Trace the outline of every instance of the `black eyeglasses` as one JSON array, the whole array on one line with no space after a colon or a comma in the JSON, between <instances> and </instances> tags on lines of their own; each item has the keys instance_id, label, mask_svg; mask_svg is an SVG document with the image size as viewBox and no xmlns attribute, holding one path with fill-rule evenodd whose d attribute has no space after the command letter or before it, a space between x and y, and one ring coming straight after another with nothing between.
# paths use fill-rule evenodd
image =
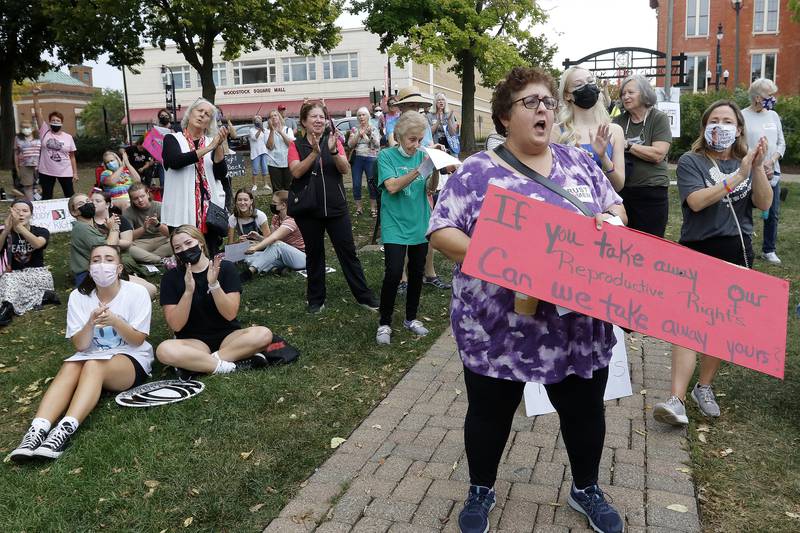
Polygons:
<instances>
[{"instance_id":1,"label":"black eyeglasses","mask_svg":"<svg viewBox=\"0 0 800 533\"><path fill-rule=\"evenodd\" d=\"M544 97L540 97L536 95L529 95L513 101L512 104L522 101L523 105L528 109L534 110L538 108L540 103L544 103L545 108L549 110L553 110L557 108L558 104L558 98L546 96Z\"/></svg>"}]
</instances>

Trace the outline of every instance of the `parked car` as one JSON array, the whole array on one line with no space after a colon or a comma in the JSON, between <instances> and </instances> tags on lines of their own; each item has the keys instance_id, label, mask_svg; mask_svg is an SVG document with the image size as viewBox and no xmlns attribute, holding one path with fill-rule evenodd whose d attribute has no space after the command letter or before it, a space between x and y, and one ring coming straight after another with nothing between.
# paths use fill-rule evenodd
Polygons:
<instances>
[{"instance_id":1,"label":"parked car","mask_svg":"<svg viewBox=\"0 0 800 533\"><path fill-rule=\"evenodd\" d=\"M358 121L357 117L353 116L339 119L334 119L334 123L337 129L344 134L348 133L352 129L357 127Z\"/></svg>"},{"instance_id":2,"label":"parked car","mask_svg":"<svg viewBox=\"0 0 800 533\"><path fill-rule=\"evenodd\" d=\"M234 127L237 137L236 139L229 139L229 146L232 150L239 151L249 151L249 132L252 127L250 124L235 125Z\"/></svg>"}]
</instances>

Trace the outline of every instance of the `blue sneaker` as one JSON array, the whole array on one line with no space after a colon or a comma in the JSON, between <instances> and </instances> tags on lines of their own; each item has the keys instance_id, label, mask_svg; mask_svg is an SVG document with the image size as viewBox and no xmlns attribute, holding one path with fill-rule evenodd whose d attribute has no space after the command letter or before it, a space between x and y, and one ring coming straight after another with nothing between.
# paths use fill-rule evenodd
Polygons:
<instances>
[{"instance_id":1,"label":"blue sneaker","mask_svg":"<svg viewBox=\"0 0 800 533\"><path fill-rule=\"evenodd\" d=\"M490 512L496 505L495 489L476 485L471 485L469 491L468 497L462 510L459 515L459 528L461 533L486 533L489 529L489 521L488 516Z\"/></svg>"},{"instance_id":2,"label":"blue sneaker","mask_svg":"<svg viewBox=\"0 0 800 533\"><path fill-rule=\"evenodd\" d=\"M597 484L592 485L579 492L573 484L568 498L568 502L571 507L577 511L583 514L588 518L591 528L600 533L621 533L625 530L623 522L617 511L607 503L604 494Z\"/></svg>"}]
</instances>

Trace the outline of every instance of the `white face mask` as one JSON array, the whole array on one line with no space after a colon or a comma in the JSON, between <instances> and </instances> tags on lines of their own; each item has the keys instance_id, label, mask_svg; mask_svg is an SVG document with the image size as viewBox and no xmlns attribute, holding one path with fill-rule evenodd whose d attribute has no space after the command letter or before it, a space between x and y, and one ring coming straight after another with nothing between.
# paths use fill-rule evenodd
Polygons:
<instances>
[{"instance_id":1,"label":"white face mask","mask_svg":"<svg viewBox=\"0 0 800 533\"><path fill-rule=\"evenodd\" d=\"M25 127L27 128L22 128L21 132L26 136L30 136L32 133L32 128L31 128Z\"/></svg>"},{"instance_id":2,"label":"white face mask","mask_svg":"<svg viewBox=\"0 0 800 533\"><path fill-rule=\"evenodd\" d=\"M705 129L704 136L707 144L710 149L717 152L723 152L735 143L737 127L732 124L708 124Z\"/></svg>"},{"instance_id":3,"label":"white face mask","mask_svg":"<svg viewBox=\"0 0 800 533\"><path fill-rule=\"evenodd\" d=\"M111 286L118 279L117 264L107 263L94 263L90 265L89 272L96 285L103 288Z\"/></svg>"}]
</instances>

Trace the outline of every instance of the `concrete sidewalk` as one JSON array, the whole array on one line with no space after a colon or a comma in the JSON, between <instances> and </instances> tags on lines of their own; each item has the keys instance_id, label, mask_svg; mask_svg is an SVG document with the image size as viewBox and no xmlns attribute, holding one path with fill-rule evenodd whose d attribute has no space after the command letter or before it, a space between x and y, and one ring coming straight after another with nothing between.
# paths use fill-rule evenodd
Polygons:
<instances>
[{"instance_id":1,"label":"concrete sidewalk","mask_svg":"<svg viewBox=\"0 0 800 533\"><path fill-rule=\"evenodd\" d=\"M266 533L291 532L457 532L457 518L468 490L468 474L463 441L463 423L467 405L462 365L449 332L445 333L333 455L305 483L297 495L266 529ZM695 491L690 472L685 432L655 423L650 414L653 404L667 398L670 384L670 347L667 343L635 334L628 336L628 351L634 395L606 403L607 436L600 471L600 483L626 521L626 532L657 533L671 531L700 532ZM491 531L556 533L589 532L587 520L566 505L571 476L555 413L528 419L521 404L499 469L496 487L498 502L491 514ZM677 503L679 511L667 509Z\"/></svg>"}]
</instances>

